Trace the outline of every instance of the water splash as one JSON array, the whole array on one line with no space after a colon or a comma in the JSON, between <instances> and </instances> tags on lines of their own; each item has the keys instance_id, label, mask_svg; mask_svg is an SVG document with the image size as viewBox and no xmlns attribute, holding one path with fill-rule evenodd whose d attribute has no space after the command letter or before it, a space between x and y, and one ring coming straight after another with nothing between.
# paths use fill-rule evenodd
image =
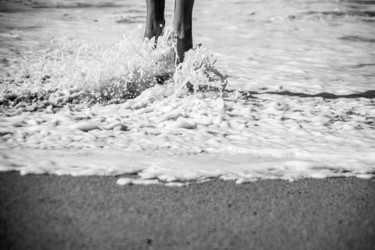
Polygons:
<instances>
[{"instance_id":1,"label":"water splash","mask_svg":"<svg viewBox=\"0 0 375 250\"><path fill-rule=\"evenodd\" d=\"M121 40L107 44L79 44L72 42L64 44L58 43L52 48L37 52L38 54L32 58L26 58L17 74L9 76L3 74L0 89L0 102L6 106L13 106L23 102L31 103L36 102L42 102L47 106L51 104L60 106L69 103L104 104L121 103L137 96L145 90L157 84L169 84L169 95L175 95L186 94L187 86L196 91L202 86L214 87L221 90L226 84L227 75L215 65L216 61L212 53L206 48L201 46L187 53L185 62L176 67L174 59L175 55L175 44L171 27L166 27L163 35L159 37L156 46L154 39L149 40L143 38L143 26L139 27L125 34Z\"/></svg>"}]
</instances>

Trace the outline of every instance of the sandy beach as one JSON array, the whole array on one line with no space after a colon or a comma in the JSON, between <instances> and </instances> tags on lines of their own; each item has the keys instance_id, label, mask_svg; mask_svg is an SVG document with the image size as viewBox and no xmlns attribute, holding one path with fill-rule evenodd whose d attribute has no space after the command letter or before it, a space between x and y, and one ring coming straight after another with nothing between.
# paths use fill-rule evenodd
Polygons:
<instances>
[{"instance_id":1,"label":"sandy beach","mask_svg":"<svg viewBox=\"0 0 375 250\"><path fill-rule=\"evenodd\" d=\"M3 249L332 249L375 249L375 180L365 180L357 178L337 178L317 180L308 179L294 182L280 181L262 181L240 185L220 180L180 188L155 185L117 186L115 177L84 177L72 178L68 176L36 175L21 176L17 173L0 173L0 244Z\"/></svg>"}]
</instances>

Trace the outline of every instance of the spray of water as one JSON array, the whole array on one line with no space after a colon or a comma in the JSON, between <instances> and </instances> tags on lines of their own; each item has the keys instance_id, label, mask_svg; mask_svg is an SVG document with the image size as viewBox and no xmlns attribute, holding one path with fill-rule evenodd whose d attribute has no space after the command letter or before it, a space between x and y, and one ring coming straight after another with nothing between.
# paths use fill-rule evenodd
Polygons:
<instances>
[{"instance_id":1,"label":"spray of water","mask_svg":"<svg viewBox=\"0 0 375 250\"><path fill-rule=\"evenodd\" d=\"M0 103L6 106L14 106L22 102L43 102L45 107L50 104L57 105L63 105L67 103L103 104L124 102L139 95L145 90L157 84L168 84L169 95L179 96L202 90L221 90L225 87L228 76L216 66L216 60L212 54L207 48L200 46L186 54L184 63L175 66L175 44L171 27L167 27L164 32L159 38L156 45L154 39L148 40L143 38L143 26L139 27L125 34L121 40L108 44L79 44L72 42L62 44L58 43L43 51L38 51L31 57L25 58L17 74L1 76L2 82L0 86Z\"/></svg>"}]
</instances>

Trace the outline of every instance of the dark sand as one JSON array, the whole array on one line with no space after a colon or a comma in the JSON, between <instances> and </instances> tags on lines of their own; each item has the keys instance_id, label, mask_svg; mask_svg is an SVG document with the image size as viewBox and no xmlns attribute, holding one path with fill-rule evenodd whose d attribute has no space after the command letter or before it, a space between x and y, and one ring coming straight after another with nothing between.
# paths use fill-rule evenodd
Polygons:
<instances>
[{"instance_id":1,"label":"dark sand","mask_svg":"<svg viewBox=\"0 0 375 250\"><path fill-rule=\"evenodd\" d=\"M181 188L158 186L117 186L115 177L78 177L39 175L21 176L17 173L0 173L0 249L332 249L375 249L375 180L349 178L314 180L303 180L291 183L284 181L262 181L240 185L219 180Z\"/></svg>"}]
</instances>

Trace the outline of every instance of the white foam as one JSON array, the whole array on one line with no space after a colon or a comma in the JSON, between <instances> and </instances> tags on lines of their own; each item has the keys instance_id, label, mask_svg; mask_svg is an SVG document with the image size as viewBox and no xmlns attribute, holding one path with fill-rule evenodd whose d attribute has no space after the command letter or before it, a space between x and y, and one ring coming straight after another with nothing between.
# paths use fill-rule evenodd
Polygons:
<instances>
[{"instance_id":1,"label":"white foam","mask_svg":"<svg viewBox=\"0 0 375 250\"><path fill-rule=\"evenodd\" d=\"M217 41L218 63L205 45L190 52L184 63L178 67L172 78L161 85L155 85L154 77L174 72L173 45L168 34L160 38L157 49L153 49L153 42L143 42L142 28L134 29L129 27L126 37L109 42L93 41L80 44L73 42L63 46L44 43L45 48L35 51L25 63L29 76L25 77L23 71L10 70L1 86L0 99L9 101L0 108L0 171L18 171L22 174L91 175L106 175L119 176L118 185L142 184L157 184L171 186L183 186L193 182L202 182L217 178L235 181L239 184L262 179L282 179L291 181L306 178L349 177L372 178L375 172L375 104L373 96L360 95L362 91L375 90L371 62L373 44L352 44L338 37L351 35L355 27L361 27L361 35L373 36L373 27L350 16L341 20L300 16L294 22L289 19L289 14L304 13L305 5L279 2L265 5L276 5L277 13L269 13L263 3L241 2L254 8L253 23L241 20L249 15L238 16L233 13L233 1L223 1L209 9L201 7L209 14L216 11L221 27L230 27L223 37L222 32L213 32L212 21L202 17L197 28L197 39ZM226 84L231 88L252 90L253 95L245 98L238 92L222 92ZM124 103L123 90L139 96ZM232 72L229 79L219 66L225 63ZM187 82L193 84L193 94L185 87ZM252 24L252 32L238 33ZM81 98L88 98L93 106L87 105ZM208 88L209 92L201 93L200 87ZM328 2L327 6L336 6L337 2ZM323 91L331 95L314 95ZM199 0L198 7L206 2ZM15 36L3 36L8 40ZM132 178L123 175L132 174Z\"/></svg>"},{"instance_id":2,"label":"white foam","mask_svg":"<svg viewBox=\"0 0 375 250\"><path fill-rule=\"evenodd\" d=\"M145 107L133 109L125 108L118 105L97 106L76 112L65 110L55 114L29 113L2 119L1 124L2 142L1 157L1 171L18 170L23 174L38 173L81 175L118 175L137 172L140 179L160 181L164 183L180 181L187 182L213 178L233 179L240 183L261 179L280 179L293 180L303 178L318 178L352 176L372 176L375 170L374 124L372 120L375 116L370 99L353 99L342 107L342 100L324 100L320 98L304 98L273 95L259 95L257 99L243 100L224 97L225 109L222 109L222 100L220 96L206 94L205 99L194 95L165 99L148 103ZM112 124L120 124L127 129L118 129ZM143 99L141 95L134 103Z\"/></svg>"}]
</instances>

